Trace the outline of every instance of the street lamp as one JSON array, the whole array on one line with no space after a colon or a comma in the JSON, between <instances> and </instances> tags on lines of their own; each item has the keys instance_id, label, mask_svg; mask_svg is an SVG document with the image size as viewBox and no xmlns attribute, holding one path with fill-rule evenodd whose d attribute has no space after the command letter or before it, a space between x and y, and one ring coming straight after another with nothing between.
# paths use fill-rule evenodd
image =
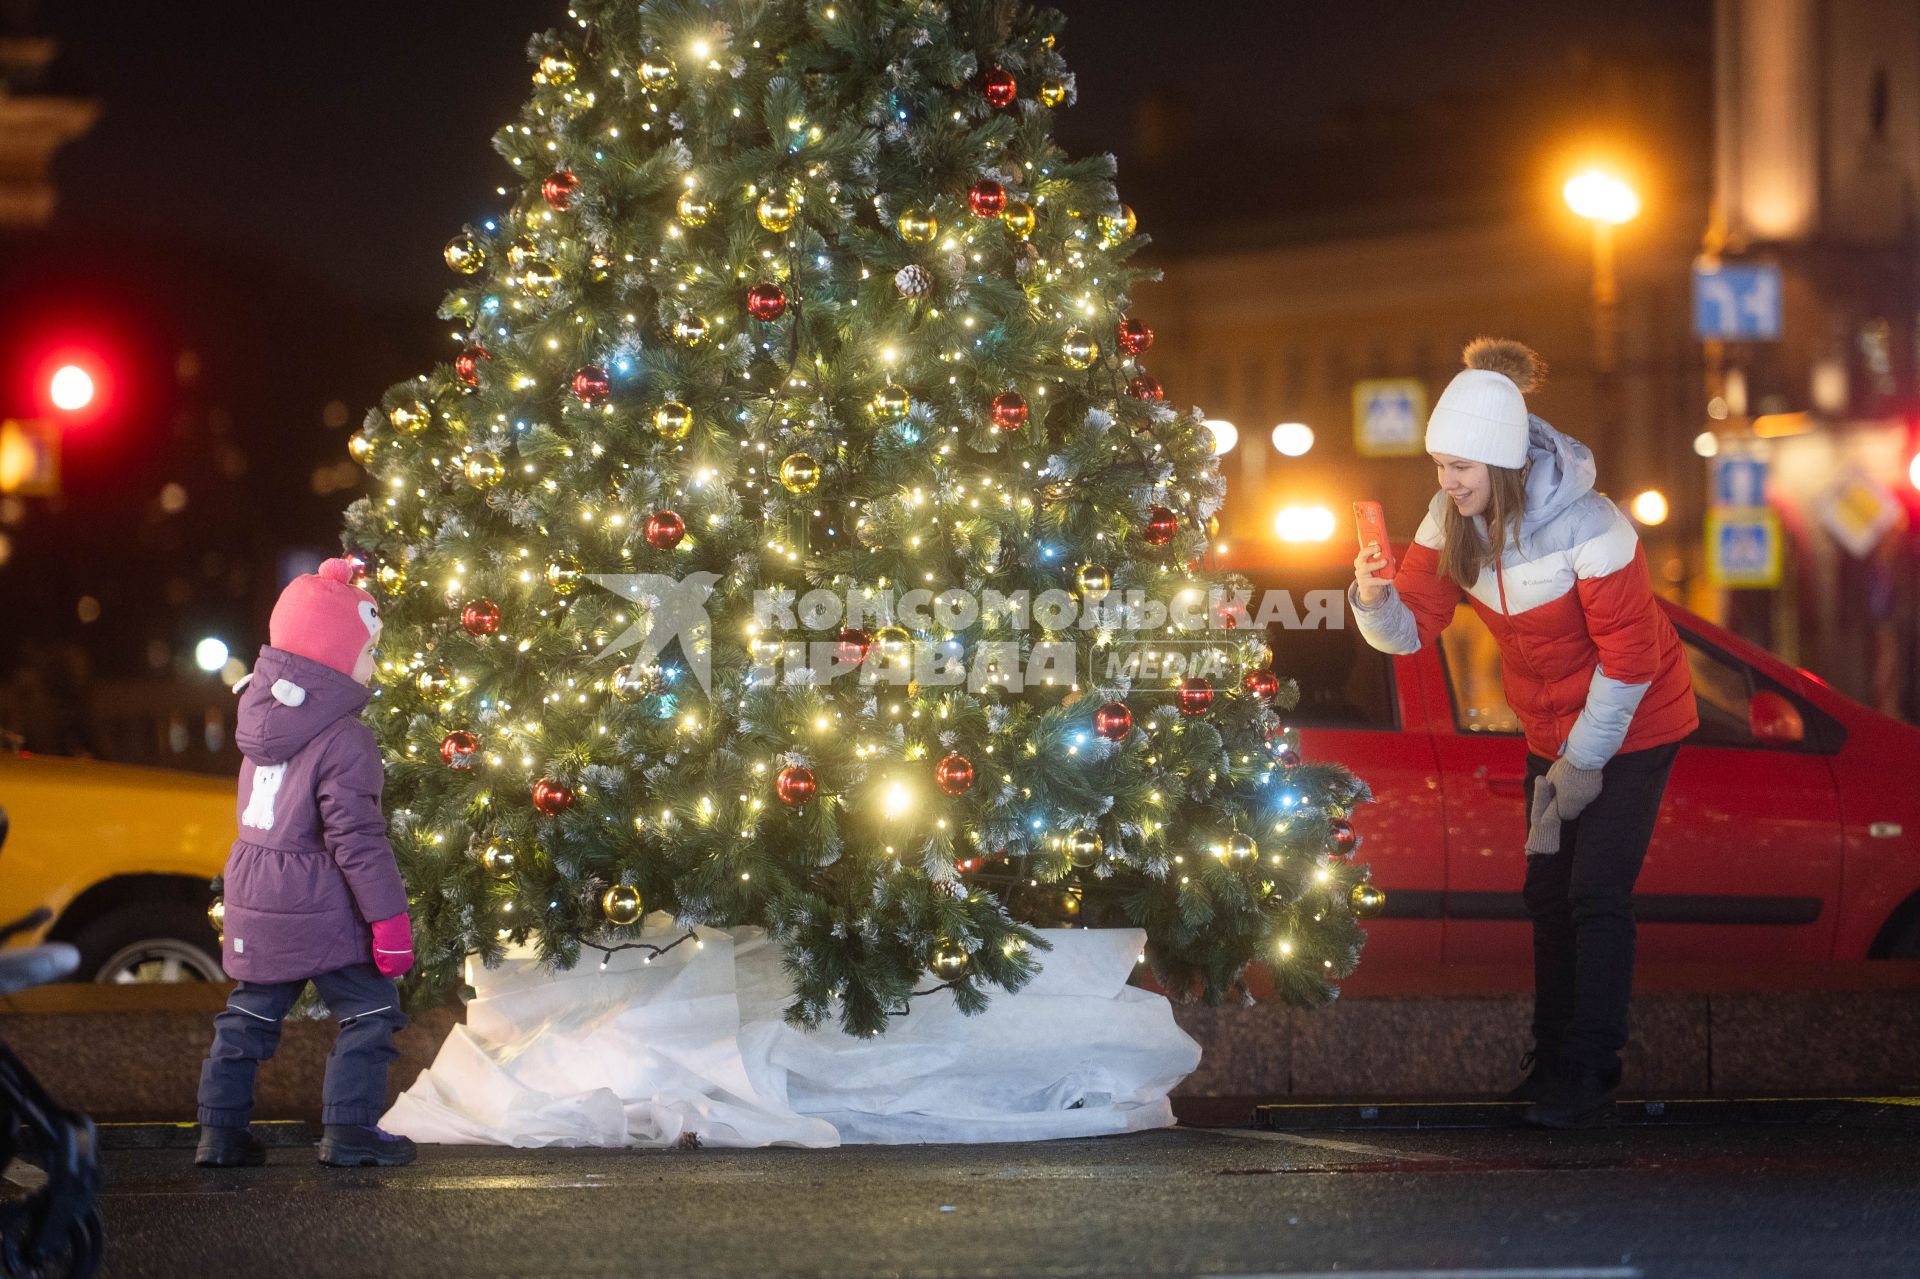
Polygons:
<instances>
[{"instance_id":1,"label":"street lamp","mask_svg":"<svg viewBox=\"0 0 1920 1279\"><path fill-rule=\"evenodd\" d=\"M1639 196L1621 176L1594 167L1569 178L1562 192L1570 210L1591 224L1593 235L1594 358L1596 381L1597 416L1608 423L1614 415L1613 379L1617 369L1618 327L1618 288L1615 261L1614 228L1634 219L1642 209Z\"/></svg>"},{"instance_id":2,"label":"street lamp","mask_svg":"<svg viewBox=\"0 0 1920 1279\"><path fill-rule=\"evenodd\" d=\"M1275 426L1271 438L1275 449L1283 455L1290 457L1302 457L1312 449L1315 439L1314 431L1304 423L1289 422Z\"/></svg>"}]
</instances>

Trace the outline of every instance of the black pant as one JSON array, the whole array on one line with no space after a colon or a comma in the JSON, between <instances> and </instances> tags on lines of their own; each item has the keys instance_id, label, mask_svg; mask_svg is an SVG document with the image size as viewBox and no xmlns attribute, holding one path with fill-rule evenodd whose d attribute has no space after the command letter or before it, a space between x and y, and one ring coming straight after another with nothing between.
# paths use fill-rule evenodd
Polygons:
<instances>
[{"instance_id":1,"label":"black pant","mask_svg":"<svg viewBox=\"0 0 1920 1279\"><path fill-rule=\"evenodd\" d=\"M1615 755L1604 767L1602 790L1578 819L1562 824L1559 852L1528 856L1523 898L1533 923L1535 963L1534 1045L1541 1056L1600 1076L1610 1087L1619 1081L1621 1049L1625 1046L1635 951L1635 920L1631 896L1653 832L1664 790L1679 743ZM1526 773L1527 813L1531 814L1535 780L1547 773L1552 761L1529 752Z\"/></svg>"},{"instance_id":2,"label":"black pant","mask_svg":"<svg viewBox=\"0 0 1920 1279\"><path fill-rule=\"evenodd\" d=\"M323 1083L323 1124L373 1126L385 1108L388 1064L398 1056L392 1036L408 1023L399 1010L396 985L370 964L357 964L312 977L312 983L341 1027L327 1063ZM246 1127L253 1106L255 1077L261 1062L272 1057L281 1036L282 1021L308 983L303 980L278 983L239 982L231 992L227 1007L216 1015L213 1045L203 1066L198 1098L198 1122L209 1126Z\"/></svg>"}]
</instances>

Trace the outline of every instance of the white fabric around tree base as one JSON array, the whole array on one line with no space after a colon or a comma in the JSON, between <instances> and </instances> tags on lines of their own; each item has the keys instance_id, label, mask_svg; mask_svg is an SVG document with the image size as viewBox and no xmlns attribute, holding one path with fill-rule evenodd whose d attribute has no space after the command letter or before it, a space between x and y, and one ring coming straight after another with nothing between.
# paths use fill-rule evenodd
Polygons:
<instances>
[{"instance_id":1,"label":"white fabric around tree base","mask_svg":"<svg viewBox=\"0 0 1920 1279\"><path fill-rule=\"evenodd\" d=\"M671 1147L689 1133L711 1146L1027 1141L1115 1134L1171 1125L1168 1091L1199 1064L1199 1046L1176 1025L1165 997L1125 985L1145 939L1139 930L1054 930L1038 976L1017 994L995 993L985 1013L965 1017L945 991L917 998L881 1037L855 1038L830 1025L809 1033L789 1026L781 1015L793 992L778 949L759 929L710 930L647 964L638 950L615 953L603 971L592 952L571 972L545 971L530 953L514 952L494 970L469 963L476 996L434 1060L382 1119L382 1127L421 1142L518 1146ZM657 914L642 940L663 946L684 932Z\"/></svg>"}]
</instances>

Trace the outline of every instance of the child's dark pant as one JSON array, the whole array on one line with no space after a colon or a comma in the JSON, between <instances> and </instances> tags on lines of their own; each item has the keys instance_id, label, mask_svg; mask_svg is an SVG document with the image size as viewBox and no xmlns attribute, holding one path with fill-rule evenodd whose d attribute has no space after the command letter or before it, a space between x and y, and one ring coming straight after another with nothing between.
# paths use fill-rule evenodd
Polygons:
<instances>
[{"instance_id":1,"label":"child's dark pant","mask_svg":"<svg viewBox=\"0 0 1920 1279\"><path fill-rule=\"evenodd\" d=\"M388 1065L397 1055L392 1035L406 1025L394 983L370 964L356 964L311 978L317 992L339 1024L340 1031L324 1072L322 1123L373 1126L385 1108ZM284 1019L307 982L237 983L224 1010L216 1015L213 1045L203 1067L198 1096L198 1122L208 1126L242 1127L249 1123L258 1064L274 1055Z\"/></svg>"}]
</instances>

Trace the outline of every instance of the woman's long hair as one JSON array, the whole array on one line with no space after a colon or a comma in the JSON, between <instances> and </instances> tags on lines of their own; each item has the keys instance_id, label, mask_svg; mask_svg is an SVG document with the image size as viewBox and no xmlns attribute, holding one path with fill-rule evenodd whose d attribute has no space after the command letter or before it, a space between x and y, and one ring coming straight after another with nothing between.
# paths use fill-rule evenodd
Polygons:
<instances>
[{"instance_id":1,"label":"woman's long hair","mask_svg":"<svg viewBox=\"0 0 1920 1279\"><path fill-rule=\"evenodd\" d=\"M1461 514L1454 502L1447 502L1442 523L1443 544L1440 550L1440 572L1469 591L1485 567L1498 561L1509 539L1516 536L1525 504L1525 469L1489 466L1490 498L1485 513L1487 535L1483 537L1472 518Z\"/></svg>"}]
</instances>

